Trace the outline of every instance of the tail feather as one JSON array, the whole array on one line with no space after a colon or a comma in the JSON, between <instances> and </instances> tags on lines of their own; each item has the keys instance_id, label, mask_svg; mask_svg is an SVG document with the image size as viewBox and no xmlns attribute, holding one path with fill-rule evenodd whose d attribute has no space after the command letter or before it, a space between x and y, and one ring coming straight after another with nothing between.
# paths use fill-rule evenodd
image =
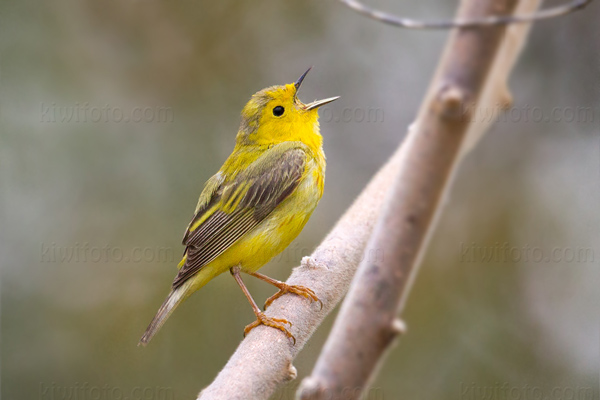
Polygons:
<instances>
[{"instance_id":1,"label":"tail feather","mask_svg":"<svg viewBox=\"0 0 600 400\"><path fill-rule=\"evenodd\" d=\"M170 292L144 333L139 342L138 346L142 345L145 346L159 330L174 310L186 297L187 287L185 285Z\"/></svg>"}]
</instances>

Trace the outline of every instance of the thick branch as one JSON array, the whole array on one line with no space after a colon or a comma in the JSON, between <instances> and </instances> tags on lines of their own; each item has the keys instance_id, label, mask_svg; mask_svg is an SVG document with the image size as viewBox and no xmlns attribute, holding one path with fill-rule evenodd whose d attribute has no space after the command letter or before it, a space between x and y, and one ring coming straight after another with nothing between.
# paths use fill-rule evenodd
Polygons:
<instances>
[{"instance_id":1,"label":"thick branch","mask_svg":"<svg viewBox=\"0 0 600 400\"><path fill-rule=\"evenodd\" d=\"M489 124L476 122L477 107L509 102L506 80L524 40L527 29L521 28L518 40L503 27L481 29L458 29L451 35L435 77L418 116L415 130L411 132L405 144L406 157L387 199L385 207L366 248L366 255L376 251L383 254L383 260L365 259L360 266L332 331L311 376L305 379L299 391L299 399L359 399L383 360L386 352L403 327L395 318L402 309L436 219L440 212L445 191L466 145L465 138L475 141ZM518 0L466 0L461 4L459 19L475 19L489 15L510 14L515 11ZM522 0L519 10L536 8L539 0Z\"/></svg>"}]
</instances>

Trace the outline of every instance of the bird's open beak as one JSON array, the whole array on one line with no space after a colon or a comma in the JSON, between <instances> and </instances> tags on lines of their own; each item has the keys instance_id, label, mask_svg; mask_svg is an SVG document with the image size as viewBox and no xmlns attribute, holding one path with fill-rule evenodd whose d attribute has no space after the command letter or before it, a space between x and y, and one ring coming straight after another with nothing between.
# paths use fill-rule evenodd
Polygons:
<instances>
[{"instance_id":1,"label":"bird's open beak","mask_svg":"<svg viewBox=\"0 0 600 400\"><path fill-rule=\"evenodd\" d=\"M311 66L300 76L294 84L297 92L299 89L304 79L308 73L312 68L312 66Z\"/></svg>"},{"instance_id":2,"label":"bird's open beak","mask_svg":"<svg viewBox=\"0 0 600 400\"><path fill-rule=\"evenodd\" d=\"M336 100L340 98L340 96L335 96L337 97L326 98L328 99L319 100L312 102L306 105L306 110L310 110L315 109L323 105L327 104Z\"/></svg>"},{"instance_id":3,"label":"bird's open beak","mask_svg":"<svg viewBox=\"0 0 600 400\"><path fill-rule=\"evenodd\" d=\"M323 105L331 102L336 100L340 97L338 96L334 97L315 101L306 105L306 110L310 110L315 109ZM312 68L313 67L310 67L302 74L294 84L296 89L296 93L298 91L303 81L308 73Z\"/></svg>"}]
</instances>

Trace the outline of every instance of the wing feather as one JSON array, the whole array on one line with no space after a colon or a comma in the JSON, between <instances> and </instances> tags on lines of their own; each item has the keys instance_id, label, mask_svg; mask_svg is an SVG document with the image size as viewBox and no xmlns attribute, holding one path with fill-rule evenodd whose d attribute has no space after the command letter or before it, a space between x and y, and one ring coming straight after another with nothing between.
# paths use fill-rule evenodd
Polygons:
<instances>
[{"instance_id":1,"label":"wing feather","mask_svg":"<svg viewBox=\"0 0 600 400\"><path fill-rule=\"evenodd\" d=\"M306 161L306 152L299 146L290 146L289 142L273 147L232 180L223 179L218 185L212 184L210 198L203 193L201 197L202 204L198 204L197 211L184 236L183 243L186 247L186 256L185 261L173 283L173 289L178 288L204 266L210 263L261 222L296 189L304 172Z\"/></svg>"}]
</instances>

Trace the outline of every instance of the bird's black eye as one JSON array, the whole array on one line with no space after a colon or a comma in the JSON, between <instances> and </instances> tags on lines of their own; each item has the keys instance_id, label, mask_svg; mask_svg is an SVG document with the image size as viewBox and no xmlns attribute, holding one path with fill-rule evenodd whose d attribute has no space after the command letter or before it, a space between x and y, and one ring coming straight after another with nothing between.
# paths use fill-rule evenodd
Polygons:
<instances>
[{"instance_id":1,"label":"bird's black eye","mask_svg":"<svg viewBox=\"0 0 600 400\"><path fill-rule=\"evenodd\" d=\"M277 106L273 108L273 115L278 117L282 115L283 115L284 111L285 111L284 107L280 106Z\"/></svg>"}]
</instances>

